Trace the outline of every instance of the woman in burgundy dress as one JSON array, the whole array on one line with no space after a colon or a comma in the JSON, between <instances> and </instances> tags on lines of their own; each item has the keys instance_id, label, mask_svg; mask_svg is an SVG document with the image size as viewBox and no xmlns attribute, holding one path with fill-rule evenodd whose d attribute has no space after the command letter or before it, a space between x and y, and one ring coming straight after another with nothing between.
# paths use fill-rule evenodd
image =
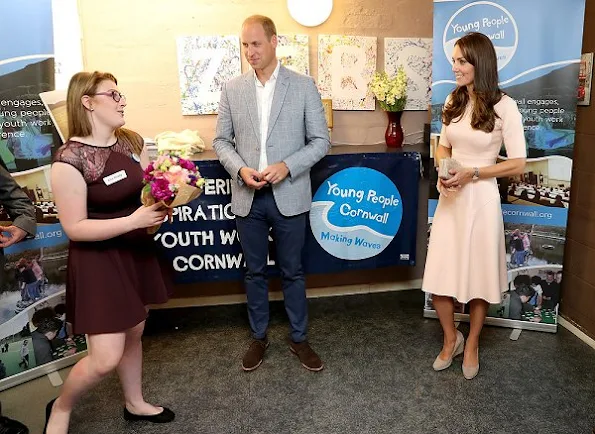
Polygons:
<instances>
[{"instance_id":1,"label":"woman in burgundy dress","mask_svg":"<svg viewBox=\"0 0 595 434\"><path fill-rule=\"evenodd\" d=\"M163 221L167 211L155 205L148 207L140 206L143 171L140 163L148 164L141 136L123 128L126 99L118 90L116 78L108 73L82 72L74 75L69 84L67 100L69 139L57 152L51 172L52 188L62 227L70 240L66 297L68 322L73 324L74 334L88 334L88 355L74 366L58 398L48 404L46 411L46 432L52 434L67 434L71 410L82 394L115 369L119 376L125 397L124 418L128 420L144 420L161 423L173 420L175 415L168 409L146 403L141 391L142 351L141 339L147 314L146 305L166 302L172 286L168 273L158 260L155 244L145 229Z\"/></svg>"}]
</instances>

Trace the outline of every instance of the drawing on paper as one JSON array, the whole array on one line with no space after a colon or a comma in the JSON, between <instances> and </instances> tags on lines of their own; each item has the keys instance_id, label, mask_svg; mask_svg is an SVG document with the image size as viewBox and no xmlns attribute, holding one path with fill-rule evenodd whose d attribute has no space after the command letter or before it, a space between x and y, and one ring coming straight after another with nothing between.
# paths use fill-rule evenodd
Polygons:
<instances>
[{"instance_id":1,"label":"drawing on paper","mask_svg":"<svg viewBox=\"0 0 595 434\"><path fill-rule=\"evenodd\" d=\"M308 45L309 39L307 35L278 35L277 57L284 66L296 72L307 75L310 75L309 64L309 49Z\"/></svg>"},{"instance_id":2,"label":"drawing on paper","mask_svg":"<svg viewBox=\"0 0 595 434\"><path fill-rule=\"evenodd\" d=\"M240 47L238 36L187 36L177 38L178 62L181 97L182 115L217 114L222 85L232 78L241 74Z\"/></svg>"},{"instance_id":3,"label":"drawing on paper","mask_svg":"<svg viewBox=\"0 0 595 434\"><path fill-rule=\"evenodd\" d=\"M398 66L402 65L405 69L408 79L407 102L404 110L428 110L428 107L431 103L431 82L432 60L432 38L385 38L385 53L384 57L385 61L385 71L390 76L395 76Z\"/></svg>"},{"instance_id":4,"label":"drawing on paper","mask_svg":"<svg viewBox=\"0 0 595 434\"><path fill-rule=\"evenodd\" d=\"M318 86L323 98L332 99L333 110L375 110L375 99L369 88L369 84L376 69L377 49L377 37L325 35L320 35L318 43L318 56L319 60L318 73Z\"/></svg>"}]
</instances>

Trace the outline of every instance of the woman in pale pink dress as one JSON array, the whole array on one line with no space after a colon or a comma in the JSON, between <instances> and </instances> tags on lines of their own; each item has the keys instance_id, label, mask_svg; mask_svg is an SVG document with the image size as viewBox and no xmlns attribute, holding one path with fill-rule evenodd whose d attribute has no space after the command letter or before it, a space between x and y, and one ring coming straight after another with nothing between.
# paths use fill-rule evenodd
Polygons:
<instances>
[{"instance_id":1,"label":"woman in pale pink dress","mask_svg":"<svg viewBox=\"0 0 595 434\"><path fill-rule=\"evenodd\" d=\"M470 33L458 40L453 51L453 66L457 87L447 98L442 116L443 126L436 155L437 160L450 157L458 161L462 167L450 170L451 179L439 179L437 186L440 196L433 221L422 288L431 294L444 333L443 348L433 364L434 370L443 370L451 365L453 357L464 352L462 368L465 378L473 379L479 371L479 337L490 303L501 303L501 293L507 289L505 240L500 199L496 178L513 176L523 173L526 159L526 148L521 115L514 100L498 88L497 60L494 48L488 37L479 33ZM454 326L454 297L459 302L469 304L470 330L466 345L463 336ZM495 164L503 141L506 148L507 160Z\"/></svg>"}]
</instances>

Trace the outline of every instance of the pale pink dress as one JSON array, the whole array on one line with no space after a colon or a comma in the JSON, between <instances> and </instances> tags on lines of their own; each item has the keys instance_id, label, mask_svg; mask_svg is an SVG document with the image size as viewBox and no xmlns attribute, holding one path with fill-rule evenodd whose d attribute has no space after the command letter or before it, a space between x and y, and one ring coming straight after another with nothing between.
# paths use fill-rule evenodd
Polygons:
<instances>
[{"instance_id":1,"label":"pale pink dress","mask_svg":"<svg viewBox=\"0 0 595 434\"><path fill-rule=\"evenodd\" d=\"M449 193L448 198L441 194L433 220L422 286L423 291L438 295L455 297L459 302L465 303L473 299L483 299L491 303L501 303L501 293L507 289L507 274L504 230L499 192L495 178L471 181L458 191ZM526 158L526 148L521 115L514 100L506 95L494 106L498 116L492 133L475 130L470 126L471 106L460 120L442 128L439 144L452 149L452 157L467 167L485 167L495 163L503 142L508 158Z\"/></svg>"}]
</instances>

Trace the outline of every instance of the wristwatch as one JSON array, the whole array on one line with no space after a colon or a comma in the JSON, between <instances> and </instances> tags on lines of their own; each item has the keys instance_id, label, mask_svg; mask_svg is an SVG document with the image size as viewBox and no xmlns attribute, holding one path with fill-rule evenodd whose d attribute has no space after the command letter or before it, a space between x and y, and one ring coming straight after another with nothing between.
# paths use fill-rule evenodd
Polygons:
<instances>
[{"instance_id":1,"label":"wristwatch","mask_svg":"<svg viewBox=\"0 0 595 434\"><path fill-rule=\"evenodd\" d=\"M480 180L479 179L479 168L477 167L475 167L473 168L474 172L472 179L474 181Z\"/></svg>"}]
</instances>

